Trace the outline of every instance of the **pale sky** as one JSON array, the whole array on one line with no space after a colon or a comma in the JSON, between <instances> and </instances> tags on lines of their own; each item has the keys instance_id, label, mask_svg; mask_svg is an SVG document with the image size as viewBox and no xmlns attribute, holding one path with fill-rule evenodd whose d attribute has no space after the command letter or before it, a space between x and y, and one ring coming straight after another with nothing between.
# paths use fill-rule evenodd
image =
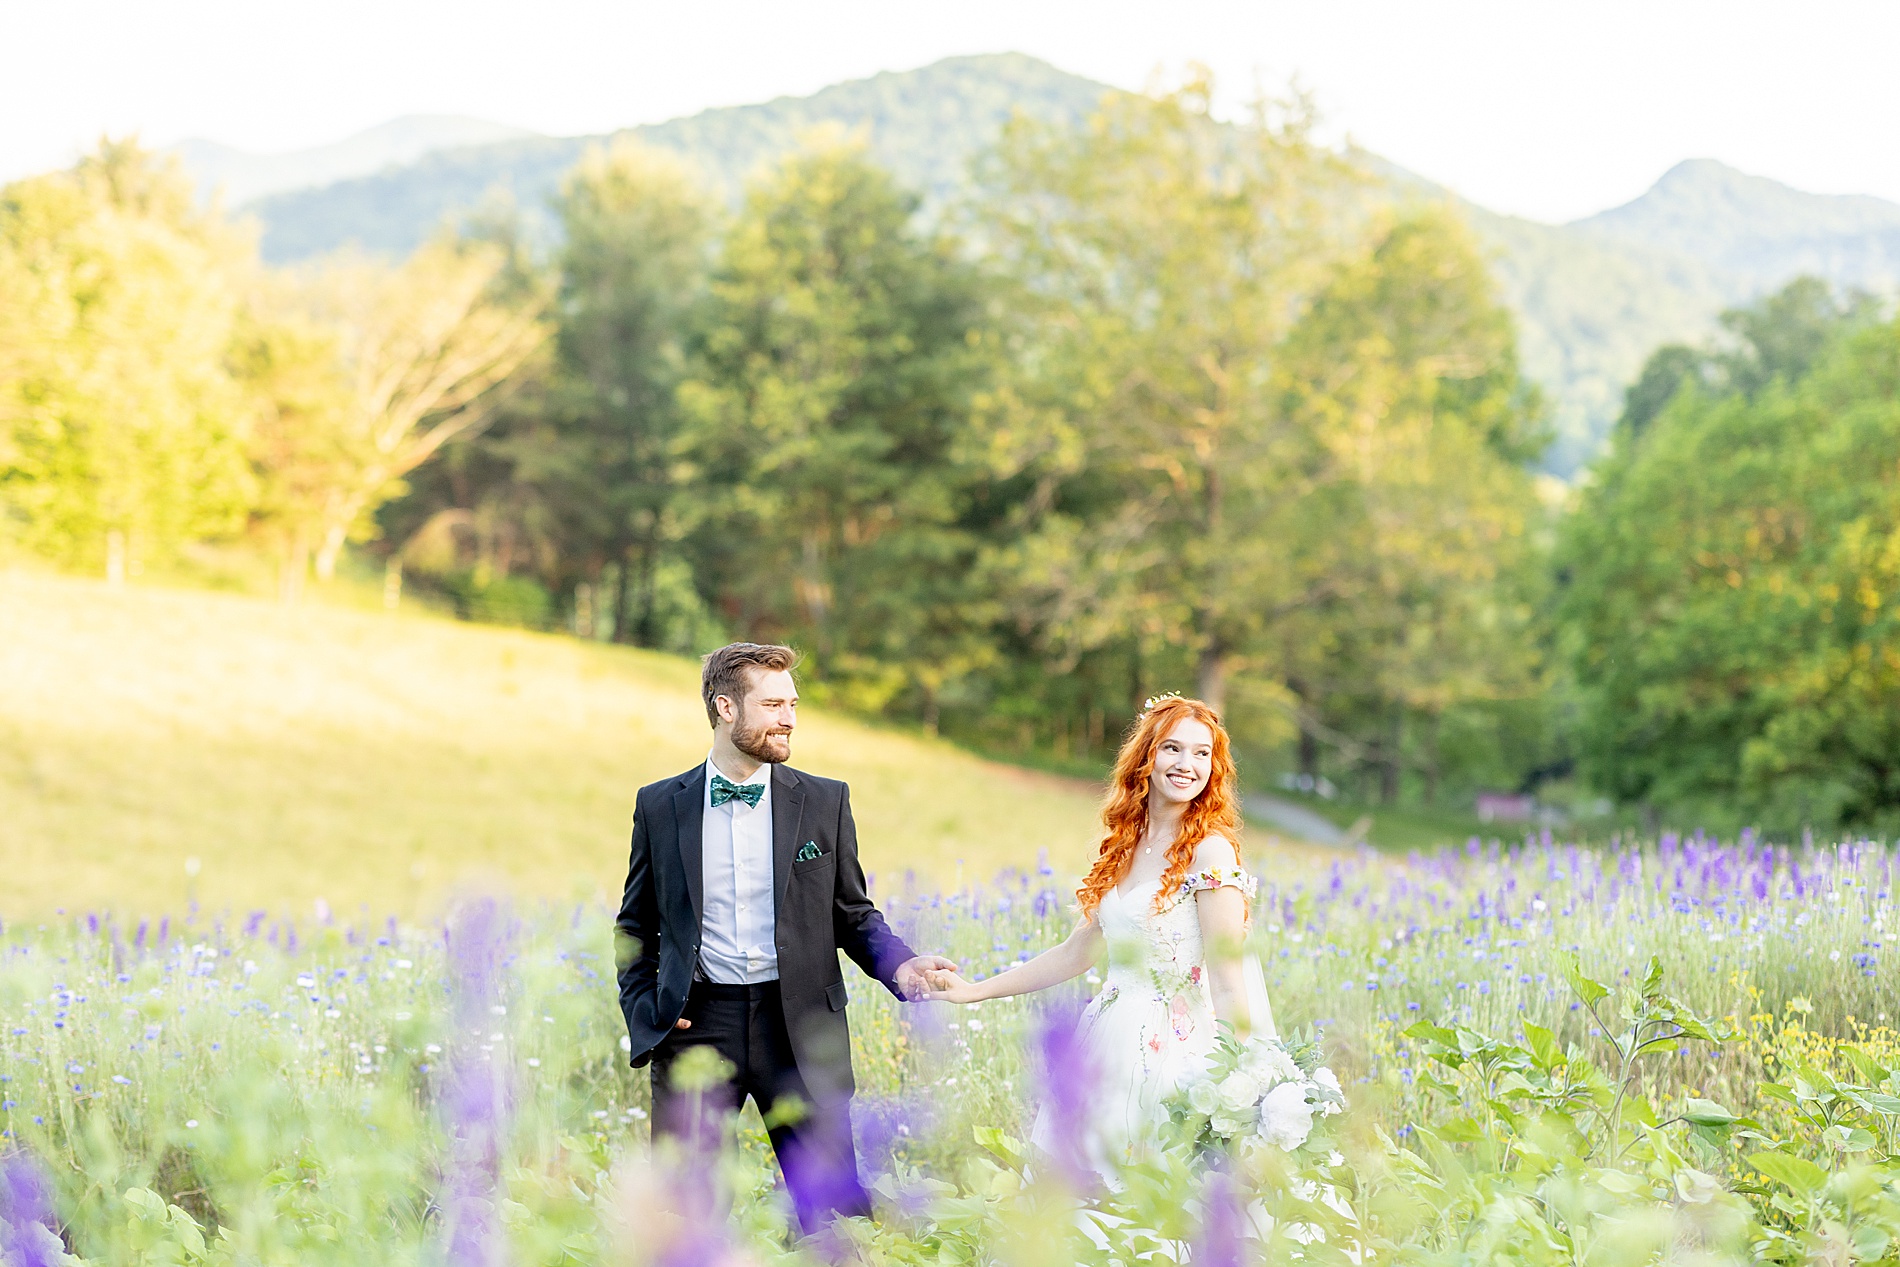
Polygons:
<instances>
[{"instance_id":1,"label":"pale sky","mask_svg":"<svg viewBox=\"0 0 1900 1267\"><path fill-rule=\"evenodd\" d=\"M322 143L407 113L466 114L555 134L591 133L790 94L959 54L1018 50L1111 84L1133 88L1196 59L1213 67L1232 100L1297 77L1315 96L1332 130L1494 209L1560 222L1630 200L1680 158L1708 157L1818 193L1900 194L1900 0L1304 0L1150 0L966 0L930 5L887 0L622 0L322 0L0 0L0 178L65 164L102 134L136 134L157 146L195 135L266 153Z\"/></svg>"}]
</instances>

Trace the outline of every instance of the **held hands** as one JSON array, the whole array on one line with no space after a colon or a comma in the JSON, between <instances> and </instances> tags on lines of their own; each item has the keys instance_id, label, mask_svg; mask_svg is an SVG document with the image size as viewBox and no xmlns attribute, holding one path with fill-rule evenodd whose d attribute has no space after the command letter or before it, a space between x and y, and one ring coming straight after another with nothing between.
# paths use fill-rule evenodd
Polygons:
<instances>
[{"instance_id":1,"label":"held hands","mask_svg":"<svg viewBox=\"0 0 1900 1267\"><path fill-rule=\"evenodd\" d=\"M955 973L957 965L948 959L934 955L918 955L899 966L895 974L895 983L906 1001L919 1001L929 997L929 979L931 974L943 972Z\"/></svg>"},{"instance_id":2,"label":"held hands","mask_svg":"<svg viewBox=\"0 0 1900 1267\"><path fill-rule=\"evenodd\" d=\"M980 1000L976 987L961 977L954 968L931 971L926 974L927 990L919 997L927 1001L942 1001L960 1004L974 1003Z\"/></svg>"}]
</instances>

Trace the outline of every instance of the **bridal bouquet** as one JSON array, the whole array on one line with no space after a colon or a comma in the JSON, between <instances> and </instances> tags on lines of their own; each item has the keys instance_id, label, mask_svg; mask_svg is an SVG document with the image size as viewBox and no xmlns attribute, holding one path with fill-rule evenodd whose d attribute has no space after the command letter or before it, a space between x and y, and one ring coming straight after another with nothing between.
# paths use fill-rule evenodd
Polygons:
<instances>
[{"instance_id":1,"label":"bridal bouquet","mask_svg":"<svg viewBox=\"0 0 1900 1267\"><path fill-rule=\"evenodd\" d=\"M1210 1147L1271 1146L1292 1154L1304 1149L1323 1157L1330 1151L1315 1134L1315 1119L1337 1114L1346 1103L1338 1078L1323 1064L1318 1042L1253 1036L1243 1042L1224 1032L1203 1073L1183 1086L1170 1105L1171 1118L1191 1131L1197 1144Z\"/></svg>"}]
</instances>

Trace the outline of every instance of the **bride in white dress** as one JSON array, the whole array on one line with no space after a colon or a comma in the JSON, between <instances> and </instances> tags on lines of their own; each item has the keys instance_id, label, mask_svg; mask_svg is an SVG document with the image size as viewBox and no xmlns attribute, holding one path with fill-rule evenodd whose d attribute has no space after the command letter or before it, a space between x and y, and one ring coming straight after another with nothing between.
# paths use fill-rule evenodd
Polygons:
<instances>
[{"instance_id":1,"label":"bride in white dress","mask_svg":"<svg viewBox=\"0 0 1900 1267\"><path fill-rule=\"evenodd\" d=\"M1091 1164L1114 1182L1103 1162L1126 1161L1166 1117L1166 1099L1201 1069L1213 1051L1222 1023L1239 1035L1274 1032L1263 977L1243 946L1256 881L1241 868L1237 844L1239 816L1230 742L1215 710L1200 701L1170 696L1152 700L1118 755L1103 815L1105 832L1096 860L1076 893L1082 917L1065 941L1022 964L976 983L946 971L931 973L929 998L964 1004L1040 991L1073 979L1108 957L1102 985L1081 1017L1076 1050L1096 1080L1085 1150ZM1034 1132L1035 1142L1050 1151L1052 1123L1046 1105Z\"/></svg>"}]
</instances>

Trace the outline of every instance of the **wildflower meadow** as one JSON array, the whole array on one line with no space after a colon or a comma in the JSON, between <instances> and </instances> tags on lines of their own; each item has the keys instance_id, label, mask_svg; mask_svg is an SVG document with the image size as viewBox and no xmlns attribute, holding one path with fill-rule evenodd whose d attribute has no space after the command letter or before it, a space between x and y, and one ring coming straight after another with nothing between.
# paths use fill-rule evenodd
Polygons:
<instances>
[{"instance_id":1,"label":"wildflower meadow","mask_svg":"<svg viewBox=\"0 0 1900 1267\"><path fill-rule=\"evenodd\" d=\"M1900 1262L1900 1027L1894 1026L1893 851L1867 840L1822 846L1671 836L1596 848L1532 838L1400 859L1363 850L1297 879L1266 865L1251 924L1283 1036L1320 1047L1348 1102L1328 1123L1326 1152L1212 1148L1188 1134L1103 1188L1025 1140L1037 1105L1071 1127L1087 1109L1086 1071L1065 1067L1067 1026L1088 990L958 1008L900 1003L860 976L852 979L860 1164L880 1215L798 1239L761 1124L749 1109L717 1156L654 1156L647 1143L647 1073L627 1068L607 910L464 899L444 921L193 912L162 920L82 912L0 933L0 1261L25 1264L1099 1263L1145 1261L1371 1263ZM954 892L881 884L881 900L907 938L988 974L1061 938L1074 915L1068 889L1047 866Z\"/></svg>"}]
</instances>

